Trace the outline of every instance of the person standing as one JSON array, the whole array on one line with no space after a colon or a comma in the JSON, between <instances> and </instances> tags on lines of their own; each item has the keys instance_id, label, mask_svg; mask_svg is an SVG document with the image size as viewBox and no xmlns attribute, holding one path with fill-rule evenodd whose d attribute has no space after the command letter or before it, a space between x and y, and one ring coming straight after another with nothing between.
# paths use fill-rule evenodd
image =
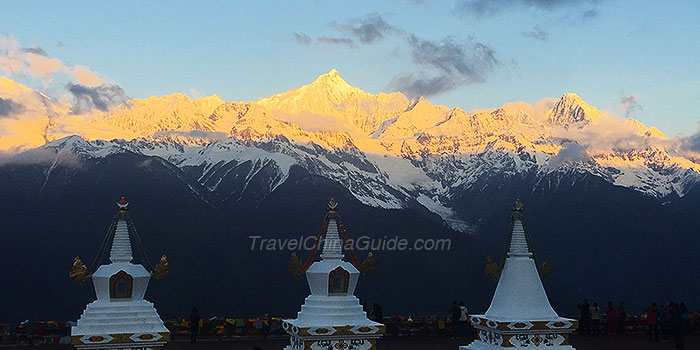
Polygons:
<instances>
[{"instance_id":1,"label":"person standing","mask_svg":"<svg viewBox=\"0 0 700 350\"><path fill-rule=\"evenodd\" d=\"M610 335L614 334L617 326L617 313L611 301L609 301L607 306L605 310L607 319L607 333Z\"/></svg>"},{"instance_id":2,"label":"person standing","mask_svg":"<svg viewBox=\"0 0 700 350\"><path fill-rule=\"evenodd\" d=\"M671 330L676 349L679 350L685 350L683 338L685 331L685 321L683 320L682 313L680 306L676 303L672 302L670 307L671 311Z\"/></svg>"},{"instance_id":3,"label":"person standing","mask_svg":"<svg viewBox=\"0 0 700 350\"><path fill-rule=\"evenodd\" d=\"M671 318L670 311L670 303L662 307L660 314L660 318L659 320L661 325L662 335L662 342L671 342L671 326L670 322Z\"/></svg>"},{"instance_id":4,"label":"person standing","mask_svg":"<svg viewBox=\"0 0 700 350\"><path fill-rule=\"evenodd\" d=\"M198 312L198 308L194 307L191 314L189 318L190 324L190 339L191 343L196 343L198 331L199 329L200 316Z\"/></svg>"},{"instance_id":5,"label":"person standing","mask_svg":"<svg viewBox=\"0 0 700 350\"><path fill-rule=\"evenodd\" d=\"M626 321L626 312L624 302L621 302L618 308L618 334L624 335L625 333Z\"/></svg>"},{"instance_id":6,"label":"person standing","mask_svg":"<svg viewBox=\"0 0 700 350\"><path fill-rule=\"evenodd\" d=\"M581 335L586 334L590 336L591 333L590 330L591 317L590 312L590 306L588 303L587 299L582 299L584 300L577 305L580 311L579 324L580 325L579 332Z\"/></svg>"},{"instance_id":7,"label":"person standing","mask_svg":"<svg viewBox=\"0 0 700 350\"><path fill-rule=\"evenodd\" d=\"M682 317L686 323L686 325L689 321L688 309L685 304L684 302L681 302L679 306L680 313Z\"/></svg>"},{"instance_id":8,"label":"person standing","mask_svg":"<svg viewBox=\"0 0 700 350\"><path fill-rule=\"evenodd\" d=\"M457 339L460 335L460 326L461 310L459 306L456 301L453 301L452 305L449 311L452 327L453 335L452 339Z\"/></svg>"},{"instance_id":9,"label":"person standing","mask_svg":"<svg viewBox=\"0 0 700 350\"><path fill-rule=\"evenodd\" d=\"M460 317L459 321L460 325L460 330L461 336L467 337L468 333L468 310L463 301L462 303L462 300L459 304L460 310Z\"/></svg>"},{"instance_id":10,"label":"person standing","mask_svg":"<svg viewBox=\"0 0 700 350\"><path fill-rule=\"evenodd\" d=\"M383 315L383 310L381 306L376 302L373 302L372 312L374 319L373 319L375 322L382 323L384 322Z\"/></svg>"},{"instance_id":11,"label":"person standing","mask_svg":"<svg viewBox=\"0 0 700 350\"><path fill-rule=\"evenodd\" d=\"M266 339L268 335L269 335L271 330L271 326L270 322L269 315L268 313L265 313L262 318L261 321L261 332L263 339Z\"/></svg>"},{"instance_id":12,"label":"person standing","mask_svg":"<svg viewBox=\"0 0 700 350\"><path fill-rule=\"evenodd\" d=\"M600 330L601 310L596 301L590 307L591 322L591 326L593 334L599 334Z\"/></svg>"},{"instance_id":13,"label":"person standing","mask_svg":"<svg viewBox=\"0 0 700 350\"><path fill-rule=\"evenodd\" d=\"M658 333L658 321L659 311L657 307L656 303L652 303L652 304L647 313L647 322L649 330L649 340L653 342L652 335L652 331L655 338L655 341L659 342Z\"/></svg>"}]
</instances>

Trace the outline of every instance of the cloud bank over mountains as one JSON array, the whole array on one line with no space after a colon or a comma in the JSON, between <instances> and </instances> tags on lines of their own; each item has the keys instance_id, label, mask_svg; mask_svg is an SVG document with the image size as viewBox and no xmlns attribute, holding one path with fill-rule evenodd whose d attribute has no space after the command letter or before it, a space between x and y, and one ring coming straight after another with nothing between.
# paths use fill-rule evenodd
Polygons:
<instances>
[{"instance_id":1,"label":"cloud bank over mountains","mask_svg":"<svg viewBox=\"0 0 700 350\"><path fill-rule=\"evenodd\" d=\"M42 79L45 85L52 83L58 74L77 80L78 84L84 85L90 87L102 84L104 80L98 77L97 73L92 71L88 67L80 65L69 66L57 58L51 56L42 48L38 46L30 47L23 47L14 36L0 36L0 68L7 76L18 76L27 75L33 77Z\"/></svg>"},{"instance_id":2,"label":"cloud bank over mountains","mask_svg":"<svg viewBox=\"0 0 700 350\"><path fill-rule=\"evenodd\" d=\"M583 149L588 155L603 154L623 150L657 147L670 150L680 155L697 150L693 139L668 138L660 131L629 118L625 119L599 111L574 94L566 94L561 100L546 98L533 105L522 102L508 103L497 109L478 110L467 113L458 108L431 105L426 99L398 93L373 95L347 84L334 69L308 85L255 102L226 102L215 96L192 99L181 93L146 99L130 99L119 86L103 84L93 87L70 83L66 87L73 97L71 103L55 100L7 78L0 78L0 146L4 150L39 146L48 141L75 133L87 139L131 138L161 136L170 133L215 132L216 138L226 135L233 136L244 128L263 133L277 132L293 140L296 136L278 128L293 126L307 133L346 133L358 147L368 147L372 152L395 153L392 149L424 149L431 146L427 139L458 140L462 146L452 147L450 152L468 152L467 145L483 135L509 135L526 138L518 142L532 145L533 149L540 149L564 159L582 161L584 157L573 157ZM462 61L464 53L449 43L420 42L416 37L417 58L447 75L449 71L463 72L461 79L480 79L477 70ZM234 107L260 112L224 121L217 110ZM621 102L625 112L634 107L626 96ZM490 63L489 53L485 53L486 66Z\"/></svg>"},{"instance_id":3,"label":"cloud bank over mountains","mask_svg":"<svg viewBox=\"0 0 700 350\"><path fill-rule=\"evenodd\" d=\"M53 87L61 91L65 91L67 96L71 97L72 109L73 113L81 113L93 109L106 110L125 101L129 98L115 82L105 83L105 79L85 65L70 65L57 58L50 56L47 51L39 46L25 47L13 36L0 36L0 70L8 77L18 79L41 79L44 88Z\"/></svg>"},{"instance_id":4,"label":"cloud bank over mountains","mask_svg":"<svg viewBox=\"0 0 700 350\"><path fill-rule=\"evenodd\" d=\"M11 99L7 98L7 99L0 98L0 118L5 117L12 117L15 115L21 114L24 110L24 106L20 104L15 102Z\"/></svg>"},{"instance_id":5,"label":"cloud bank over mountains","mask_svg":"<svg viewBox=\"0 0 700 350\"><path fill-rule=\"evenodd\" d=\"M93 87L77 84L68 83L67 87L68 91L73 95L74 101L71 111L77 114L95 109L102 111L106 111L111 107L118 105L130 99L124 92L122 88L116 85L101 85Z\"/></svg>"},{"instance_id":6,"label":"cloud bank over mountains","mask_svg":"<svg viewBox=\"0 0 700 350\"><path fill-rule=\"evenodd\" d=\"M459 109L433 105L417 95L399 93L373 95L347 84L334 69L306 86L254 102L231 102L237 105L268 110L270 121L290 123L310 132L342 132L358 139L391 139L395 143L418 134L469 137L475 130L464 125L471 118L491 126L478 132L503 133L509 130L491 130L503 117L513 124L510 133L536 134L576 142L590 153L612 152L617 149L657 147L692 150L688 142L675 138L669 139L658 129L648 127L633 119L625 119L603 112L587 104L575 94L567 94L561 100L546 98L533 105L522 102L508 103L497 109L477 110L469 114ZM230 120L222 130L215 109L228 103L215 96L193 99L181 94L145 99L130 99L119 86L104 84L92 87L69 82L66 87L72 96L71 103L55 100L7 78L0 78L0 117L9 120L2 127L0 148L7 149L23 145L9 141L8 137L26 136L27 146L38 146L52 139L74 133L89 139L112 137L122 138L149 137L158 132L214 131L231 135L233 126L245 120ZM471 66L464 57L465 53L451 42L435 43L413 38L417 60L443 74L433 78L402 77L416 85L424 84L424 89L442 90L442 84L456 84L449 79L480 80L480 67ZM625 118L637 106L635 96L627 96L620 101ZM483 48L481 60L485 67L498 64L487 48ZM30 124L33 130L42 130L41 139L25 132ZM347 109L355 104L366 111ZM507 116L491 115L500 110ZM134 125L147 125L140 131ZM328 104L321 107L327 98ZM145 120L141 114L149 115Z\"/></svg>"}]
</instances>

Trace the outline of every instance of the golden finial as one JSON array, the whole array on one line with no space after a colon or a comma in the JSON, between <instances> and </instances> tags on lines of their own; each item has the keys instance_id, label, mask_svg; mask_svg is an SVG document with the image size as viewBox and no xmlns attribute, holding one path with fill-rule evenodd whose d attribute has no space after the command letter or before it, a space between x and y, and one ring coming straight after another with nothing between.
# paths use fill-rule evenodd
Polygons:
<instances>
[{"instance_id":1,"label":"golden finial","mask_svg":"<svg viewBox=\"0 0 700 350\"><path fill-rule=\"evenodd\" d=\"M372 272L376 269L376 265L372 252L369 252L367 257L365 259L362 264L362 269L366 277L369 277Z\"/></svg>"},{"instance_id":2,"label":"golden finial","mask_svg":"<svg viewBox=\"0 0 700 350\"><path fill-rule=\"evenodd\" d=\"M149 273L155 278L160 281L164 280L166 274L170 273L171 271L169 268L169 266L166 255L162 255L162 256L159 262L155 265L154 269Z\"/></svg>"},{"instance_id":3,"label":"golden finial","mask_svg":"<svg viewBox=\"0 0 700 350\"><path fill-rule=\"evenodd\" d=\"M517 218L521 217L524 211L523 205L520 199L516 199L516 201L512 209L513 213L513 216Z\"/></svg>"},{"instance_id":4,"label":"golden finial","mask_svg":"<svg viewBox=\"0 0 700 350\"><path fill-rule=\"evenodd\" d=\"M547 257L544 262L541 263L540 268L540 272L541 276L545 279L547 279L553 270L553 266L551 260L551 256L547 256Z\"/></svg>"},{"instance_id":5,"label":"golden finial","mask_svg":"<svg viewBox=\"0 0 700 350\"><path fill-rule=\"evenodd\" d=\"M522 211L523 209L523 205L520 199L516 199L515 206L514 204L513 210L516 211Z\"/></svg>"},{"instance_id":6,"label":"golden finial","mask_svg":"<svg viewBox=\"0 0 700 350\"><path fill-rule=\"evenodd\" d=\"M123 213L127 211L128 211L128 201L122 196L120 200L117 202L118 210L119 212Z\"/></svg>"},{"instance_id":7,"label":"golden finial","mask_svg":"<svg viewBox=\"0 0 700 350\"><path fill-rule=\"evenodd\" d=\"M292 255L291 259L288 265L288 269L293 275L295 279L299 279L302 275L302 270L303 266L301 262L295 252L293 252Z\"/></svg>"},{"instance_id":8,"label":"golden finial","mask_svg":"<svg viewBox=\"0 0 700 350\"><path fill-rule=\"evenodd\" d=\"M487 256L486 260L487 262L484 270L485 274L490 275L492 280L497 281L498 281L501 272L500 270L500 266L494 262L493 261L490 256Z\"/></svg>"},{"instance_id":9,"label":"golden finial","mask_svg":"<svg viewBox=\"0 0 700 350\"><path fill-rule=\"evenodd\" d=\"M338 203L333 199L335 198L331 198L328 204L328 210L331 211L335 211L337 207Z\"/></svg>"},{"instance_id":10,"label":"golden finial","mask_svg":"<svg viewBox=\"0 0 700 350\"><path fill-rule=\"evenodd\" d=\"M84 286L84 281L91 277L92 274L87 275L87 268L77 255L76 256L72 267L69 273L69 277L74 279L75 282L80 286Z\"/></svg>"}]
</instances>

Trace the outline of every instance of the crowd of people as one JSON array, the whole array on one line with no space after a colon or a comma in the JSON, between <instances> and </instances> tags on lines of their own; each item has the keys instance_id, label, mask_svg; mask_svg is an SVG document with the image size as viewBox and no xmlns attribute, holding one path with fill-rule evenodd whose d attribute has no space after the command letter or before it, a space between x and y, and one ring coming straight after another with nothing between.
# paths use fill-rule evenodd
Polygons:
<instances>
[{"instance_id":1,"label":"crowd of people","mask_svg":"<svg viewBox=\"0 0 700 350\"><path fill-rule=\"evenodd\" d=\"M166 327L171 331L171 340L177 335L189 334L190 343L196 343L200 335L211 336L216 336L220 341L223 337L232 336L260 336L265 339L276 331L281 334L281 318L272 318L266 313L260 317L248 319L226 319L221 317L203 318L200 316L198 308L194 307L188 319L181 319L169 320L165 322Z\"/></svg>"},{"instance_id":2,"label":"crowd of people","mask_svg":"<svg viewBox=\"0 0 700 350\"><path fill-rule=\"evenodd\" d=\"M684 303L670 302L660 307L654 302L641 315L634 318L634 324L632 324L623 301L616 307L610 300L603 310L596 302L589 304L585 298L578 304L579 314L579 334L588 336L601 334L616 335L623 335L633 326L640 326L641 323L651 342L674 342L677 349L684 349L684 336L699 327L697 314L692 314Z\"/></svg>"}]
</instances>

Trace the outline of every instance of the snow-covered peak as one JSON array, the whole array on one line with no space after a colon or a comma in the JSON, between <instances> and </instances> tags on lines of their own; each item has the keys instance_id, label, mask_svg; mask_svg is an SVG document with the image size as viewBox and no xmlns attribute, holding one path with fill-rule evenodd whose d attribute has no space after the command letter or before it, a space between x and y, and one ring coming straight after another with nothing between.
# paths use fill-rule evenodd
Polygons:
<instances>
[{"instance_id":1,"label":"snow-covered peak","mask_svg":"<svg viewBox=\"0 0 700 350\"><path fill-rule=\"evenodd\" d=\"M121 128L137 137L144 137L160 131L180 130L184 131L195 130L204 130L213 131L214 127L209 117L212 113L223 101L217 95L193 100L183 94L175 93L161 97L152 96L146 99L132 99L103 114L100 119L105 120L110 125Z\"/></svg>"},{"instance_id":2,"label":"snow-covered peak","mask_svg":"<svg viewBox=\"0 0 700 350\"><path fill-rule=\"evenodd\" d=\"M661 138L666 138L666 135L662 131L655 127L650 127L644 134L645 136Z\"/></svg>"},{"instance_id":3,"label":"snow-covered peak","mask_svg":"<svg viewBox=\"0 0 700 350\"><path fill-rule=\"evenodd\" d=\"M401 113L395 118L390 121L391 123L382 127L375 135L383 139L401 139L415 137L429 129L447 121L452 114L453 111L444 106L436 106L421 97L413 102L406 111Z\"/></svg>"},{"instance_id":4,"label":"snow-covered peak","mask_svg":"<svg viewBox=\"0 0 700 350\"><path fill-rule=\"evenodd\" d=\"M338 103L352 96L370 96L366 92L347 83L334 68L330 72L320 75L312 82L295 89L273 95L267 98L260 98L257 103L272 109L281 109L291 113L303 110L310 110L307 102L327 102ZM315 98L320 99L316 101L308 101ZM322 101L326 99L330 101Z\"/></svg>"},{"instance_id":5,"label":"snow-covered peak","mask_svg":"<svg viewBox=\"0 0 700 350\"><path fill-rule=\"evenodd\" d=\"M51 141L39 148L43 150L51 150L57 154L76 154L85 156L91 158L101 158L111 154L120 153L124 151L117 143L110 141L97 140L93 141L88 141L81 137L76 135L71 135Z\"/></svg>"},{"instance_id":6,"label":"snow-covered peak","mask_svg":"<svg viewBox=\"0 0 700 350\"><path fill-rule=\"evenodd\" d=\"M291 114L297 114L303 112L308 112L320 115L330 116L354 126L366 133L374 131L384 121L391 118L397 113L406 109L410 101L400 92L388 94L380 93L375 95L364 91L347 83L334 68L328 73L321 75L311 83L292 90L277 94L267 98L258 99L255 103L269 109Z\"/></svg>"},{"instance_id":7,"label":"snow-covered peak","mask_svg":"<svg viewBox=\"0 0 700 350\"><path fill-rule=\"evenodd\" d=\"M603 114L598 109L588 104L575 93L566 93L561 98L554 106L547 115L547 121L553 125L559 125L567 127L576 123L579 126L584 126L598 119Z\"/></svg>"},{"instance_id":8,"label":"snow-covered peak","mask_svg":"<svg viewBox=\"0 0 700 350\"><path fill-rule=\"evenodd\" d=\"M648 127L641 122L631 118L624 121L637 135L649 137L653 137L662 139L666 139L666 135L657 128L655 127Z\"/></svg>"},{"instance_id":9,"label":"snow-covered peak","mask_svg":"<svg viewBox=\"0 0 700 350\"><path fill-rule=\"evenodd\" d=\"M339 91L344 91L351 92L358 88L355 88L349 84L343 79L335 68L332 68L328 73L320 75L310 84L322 88L326 88Z\"/></svg>"},{"instance_id":10,"label":"snow-covered peak","mask_svg":"<svg viewBox=\"0 0 700 350\"><path fill-rule=\"evenodd\" d=\"M20 93L34 91L26 86L20 83L8 78L0 76L0 96L4 96L12 94L16 94Z\"/></svg>"},{"instance_id":11,"label":"snow-covered peak","mask_svg":"<svg viewBox=\"0 0 700 350\"><path fill-rule=\"evenodd\" d=\"M88 145L87 141L79 136L75 135L72 135L52 141L43 146L46 148L52 148L60 150L66 147L80 147Z\"/></svg>"}]
</instances>

